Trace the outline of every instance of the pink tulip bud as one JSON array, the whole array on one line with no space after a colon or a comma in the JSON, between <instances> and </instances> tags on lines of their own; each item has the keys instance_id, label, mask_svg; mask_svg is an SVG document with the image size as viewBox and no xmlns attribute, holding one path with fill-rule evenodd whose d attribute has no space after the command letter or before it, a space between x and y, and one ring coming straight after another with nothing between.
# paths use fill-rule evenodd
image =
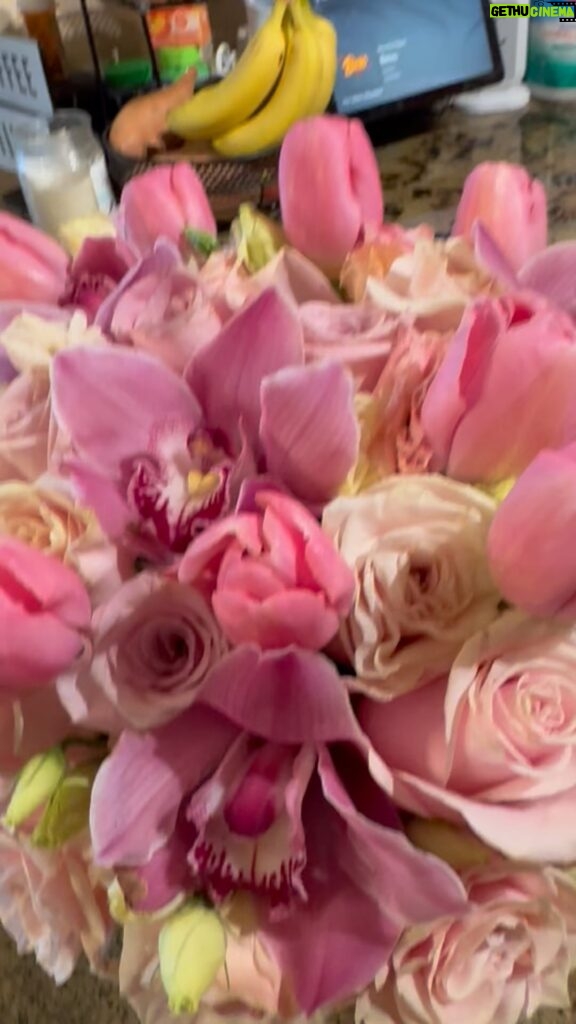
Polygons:
<instances>
[{"instance_id":1,"label":"pink tulip bud","mask_svg":"<svg viewBox=\"0 0 576 1024\"><path fill-rule=\"evenodd\" d=\"M181 248L185 245L185 233L189 231L215 238L217 233L216 223L206 194L200 178L189 164L181 162L170 166L158 166L132 179L123 190L119 207L118 230L121 237L140 255L147 255L159 238L168 239Z\"/></svg>"},{"instance_id":2,"label":"pink tulip bud","mask_svg":"<svg viewBox=\"0 0 576 1024\"><path fill-rule=\"evenodd\" d=\"M545 189L539 181L532 179L523 167L505 162L496 163L486 162L475 167L466 180L456 215L453 234L471 238L474 224L480 221L506 256L515 270L519 270L529 259L547 245L547 203Z\"/></svg>"},{"instance_id":3,"label":"pink tulip bud","mask_svg":"<svg viewBox=\"0 0 576 1024\"><path fill-rule=\"evenodd\" d=\"M0 300L29 301L57 304L65 291L69 259L67 254L54 240L26 222L8 213L0 212Z\"/></svg>"},{"instance_id":4,"label":"pink tulip bud","mask_svg":"<svg viewBox=\"0 0 576 1024\"><path fill-rule=\"evenodd\" d=\"M576 529L576 444L572 443L562 449L541 451L522 475L498 509L491 527L488 545L491 573L505 599L529 614L546 617L555 616L572 621L576 620L576 551L573 541Z\"/></svg>"},{"instance_id":5,"label":"pink tulip bud","mask_svg":"<svg viewBox=\"0 0 576 1024\"><path fill-rule=\"evenodd\" d=\"M285 137L280 156L279 171L280 202L283 226L290 244L333 276L337 275L347 255L364 239L366 232L379 229L382 223L384 208L378 165L371 143L360 121L325 115L297 122Z\"/></svg>"}]
</instances>

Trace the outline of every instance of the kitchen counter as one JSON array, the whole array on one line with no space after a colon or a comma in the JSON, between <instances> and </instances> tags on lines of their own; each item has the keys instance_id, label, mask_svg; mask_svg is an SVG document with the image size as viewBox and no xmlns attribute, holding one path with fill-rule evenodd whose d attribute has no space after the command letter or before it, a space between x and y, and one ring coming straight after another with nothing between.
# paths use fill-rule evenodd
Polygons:
<instances>
[{"instance_id":1,"label":"kitchen counter","mask_svg":"<svg viewBox=\"0 0 576 1024\"><path fill-rule=\"evenodd\" d=\"M448 232L464 180L475 165L483 161L508 161L522 164L545 185L549 203L550 234L553 241L576 237L576 106L535 103L517 113L493 116L473 117L452 109L445 110L431 129L408 139L381 147L378 151L385 196L387 217L411 225L426 221L440 232Z\"/></svg>"},{"instance_id":2,"label":"kitchen counter","mask_svg":"<svg viewBox=\"0 0 576 1024\"><path fill-rule=\"evenodd\" d=\"M488 160L506 160L522 163L545 184L549 196L550 232L553 241L576 236L576 108L534 104L518 114L473 118L448 109L430 130L404 141L393 143L377 150L386 197L387 217L411 225L425 220L442 233L449 230L464 178L477 162ZM89 977L83 969L62 989L57 990L35 965L31 958L17 959L11 942L0 934L0 1021L4 1024L135 1024L134 1018L115 997L111 989ZM576 1024L576 1014L545 1011L537 1016L537 1024ZM0 175L0 190L14 184L7 176Z\"/></svg>"}]
</instances>

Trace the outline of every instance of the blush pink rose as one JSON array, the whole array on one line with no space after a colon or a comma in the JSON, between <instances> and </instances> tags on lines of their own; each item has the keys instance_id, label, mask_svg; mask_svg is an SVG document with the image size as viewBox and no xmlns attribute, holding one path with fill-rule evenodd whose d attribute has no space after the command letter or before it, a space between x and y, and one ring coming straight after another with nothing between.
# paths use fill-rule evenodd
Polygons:
<instances>
[{"instance_id":1,"label":"blush pink rose","mask_svg":"<svg viewBox=\"0 0 576 1024\"><path fill-rule=\"evenodd\" d=\"M392 223L384 223L380 228L348 254L343 266L340 277L340 284L349 300L360 303L366 296L367 283L370 278L385 279L395 261L403 255L412 253L418 241L434 242L434 230L426 225L419 225L416 229L406 230L400 225Z\"/></svg>"},{"instance_id":2,"label":"blush pink rose","mask_svg":"<svg viewBox=\"0 0 576 1024\"><path fill-rule=\"evenodd\" d=\"M481 840L513 859L543 862L569 863L576 860L576 833L573 826L573 810L576 800L576 631L508 612L485 630L476 634L463 646L447 679L440 678L416 694L407 694L384 706L367 700L360 709L361 722L380 759L380 781L400 806L424 817L435 817L465 823Z\"/></svg>"},{"instance_id":3,"label":"blush pink rose","mask_svg":"<svg viewBox=\"0 0 576 1024\"><path fill-rule=\"evenodd\" d=\"M60 985L69 979L82 953L86 955L93 969L105 974L109 966L107 947L112 930L102 872L93 866L89 847L84 839L72 842L57 850L43 850L33 847L22 833L15 837L0 827L0 920L4 928L13 938L20 954L34 953L40 966Z\"/></svg>"},{"instance_id":4,"label":"blush pink rose","mask_svg":"<svg viewBox=\"0 0 576 1024\"><path fill-rule=\"evenodd\" d=\"M309 362L320 362L333 359L340 361L349 369L359 390L372 391L382 372L395 342L396 323L380 311L365 304L351 304L314 301L303 304L299 311L304 337L305 358Z\"/></svg>"},{"instance_id":5,"label":"blush pink rose","mask_svg":"<svg viewBox=\"0 0 576 1024\"><path fill-rule=\"evenodd\" d=\"M47 470L54 439L54 431L51 419L50 384L48 369L40 367L15 378L0 395L0 480L24 480L33 482Z\"/></svg>"},{"instance_id":6,"label":"blush pink rose","mask_svg":"<svg viewBox=\"0 0 576 1024\"><path fill-rule=\"evenodd\" d=\"M333 637L350 606L354 587L353 576L309 512L297 502L283 494L263 490L255 498L259 513L243 513L232 516L209 528L191 544L180 565L179 577L183 582L203 586L210 595L214 612L224 632L232 644L255 643L268 650L294 644L310 650L321 649Z\"/></svg>"},{"instance_id":7,"label":"blush pink rose","mask_svg":"<svg viewBox=\"0 0 576 1024\"><path fill-rule=\"evenodd\" d=\"M78 669L73 669L58 682L59 694L74 720L90 727L115 731L127 725L142 729L162 724L177 715L192 703L197 688L212 667L220 661L229 648L209 605L199 593L175 580L162 578L159 574L144 572L122 585L110 599L96 610L91 623L92 646Z\"/></svg>"},{"instance_id":8,"label":"blush pink rose","mask_svg":"<svg viewBox=\"0 0 576 1024\"><path fill-rule=\"evenodd\" d=\"M415 238L412 248L398 254L386 269L385 263L381 275L367 277L363 299L392 316L408 318L420 331L433 330L443 332L456 330L467 306L476 296L498 294L500 289L489 271L482 266L470 244L464 239L433 239L421 228Z\"/></svg>"},{"instance_id":9,"label":"blush pink rose","mask_svg":"<svg viewBox=\"0 0 576 1024\"><path fill-rule=\"evenodd\" d=\"M422 406L429 386L440 364L448 344L449 336L433 332L421 333L410 327L400 327L396 333L395 344L371 396L366 396L359 410L361 425L361 455L357 466L351 477L353 494L391 474L406 474L423 473L430 469L433 458L432 448L424 433L421 420Z\"/></svg>"},{"instance_id":10,"label":"blush pink rose","mask_svg":"<svg viewBox=\"0 0 576 1024\"><path fill-rule=\"evenodd\" d=\"M443 918L431 924L411 926L401 938L392 956L391 965L358 1002L356 1024L504 1024L513 1024L531 1017L541 1006L569 1008L568 978L576 956L576 889L567 875L549 868L539 871L508 865L474 870L465 877L470 903L469 912L460 918Z\"/></svg>"},{"instance_id":11,"label":"blush pink rose","mask_svg":"<svg viewBox=\"0 0 576 1024\"><path fill-rule=\"evenodd\" d=\"M49 683L81 653L84 644L83 635L89 625L91 612L90 601L84 586L75 572L55 559L27 546L14 538L0 538L0 688L8 692L35 687Z\"/></svg>"},{"instance_id":12,"label":"blush pink rose","mask_svg":"<svg viewBox=\"0 0 576 1024\"><path fill-rule=\"evenodd\" d=\"M475 489L438 476L392 476L354 498L337 498L324 509L323 528L356 578L356 589L353 606L339 634L342 646L356 673L356 687L382 700L421 685L448 669L459 649L472 632L490 623L497 615L499 597L490 578L485 551L487 535L494 509L493 501Z\"/></svg>"}]
</instances>

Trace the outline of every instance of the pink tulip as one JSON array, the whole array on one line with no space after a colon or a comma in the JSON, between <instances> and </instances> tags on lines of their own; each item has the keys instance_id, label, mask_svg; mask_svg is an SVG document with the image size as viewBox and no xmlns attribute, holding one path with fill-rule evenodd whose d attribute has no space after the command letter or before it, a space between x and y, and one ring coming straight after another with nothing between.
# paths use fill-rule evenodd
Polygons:
<instances>
[{"instance_id":1,"label":"pink tulip","mask_svg":"<svg viewBox=\"0 0 576 1024\"><path fill-rule=\"evenodd\" d=\"M576 535L576 445L572 444L562 450L541 452L523 474L497 511L490 530L488 548L491 570L496 583L505 598L525 611L540 616L560 616L574 619L576 615L576 551L573 540Z\"/></svg>"},{"instance_id":2,"label":"pink tulip","mask_svg":"<svg viewBox=\"0 0 576 1024\"><path fill-rule=\"evenodd\" d=\"M0 687L8 691L34 687L50 682L80 654L83 645L81 632L87 628L90 620L90 601L82 583L75 573L56 560L12 538L3 538L0 542Z\"/></svg>"},{"instance_id":3,"label":"pink tulip","mask_svg":"<svg viewBox=\"0 0 576 1024\"><path fill-rule=\"evenodd\" d=\"M69 260L67 255L57 243L34 227L20 219L4 212L0 212L0 300L29 301L54 304L58 303L65 291Z\"/></svg>"},{"instance_id":4,"label":"pink tulip","mask_svg":"<svg viewBox=\"0 0 576 1024\"><path fill-rule=\"evenodd\" d=\"M216 223L200 178L188 163L183 162L154 168L131 180L124 188L119 206L118 229L120 237L132 247L139 256L149 254L158 238L165 238L184 248L186 230L190 229L216 237L217 231Z\"/></svg>"},{"instance_id":5,"label":"pink tulip","mask_svg":"<svg viewBox=\"0 0 576 1024\"><path fill-rule=\"evenodd\" d=\"M354 590L353 575L309 512L301 505L283 494L263 491L256 496L256 503L263 511L259 514L245 513L229 517L208 529L191 544L180 565L179 576L182 581L200 587L210 573L209 593L216 618L231 644L256 643L263 649L281 648L293 644L312 650L323 648L334 635L351 606Z\"/></svg>"},{"instance_id":6,"label":"pink tulip","mask_svg":"<svg viewBox=\"0 0 576 1024\"><path fill-rule=\"evenodd\" d=\"M576 407L574 403L576 384L576 328L568 316L556 310L521 299L492 300L480 298L467 312L429 389L422 408L422 424L435 456L435 467L458 479L473 482L499 482L522 472L542 449L559 447L576 439Z\"/></svg>"},{"instance_id":7,"label":"pink tulip","mask_svg":"<svg viewBox=\"0 0 576 1024\"><path fill-rule=\"evenodd\" d=\"M382 224L384 208L378 165L368 137L360 121L332 116L319 116L296 123L285 137L280 156L279 171L280 202L283 226L289 242L302 253L330 273L337 275L348 253L363 241L367 230L378 230Z\"/></svg>"},{"instance_id":8,"label":"pink tulip","mask_svg":"<svg viewBox=\"0 0 576 1024\"><path fill-rule=\"evenodd\" d=\"M496 163L486 162L475 167L466 180L458 208L453 231L453 235L464 235L472 240L474 224L479 221L487 229L515 270L519 270L530 258L546 246L547 238L547 201L544 187L539 181L532 179L523 167L505 162Z\"/></svg>"}]
</instances>

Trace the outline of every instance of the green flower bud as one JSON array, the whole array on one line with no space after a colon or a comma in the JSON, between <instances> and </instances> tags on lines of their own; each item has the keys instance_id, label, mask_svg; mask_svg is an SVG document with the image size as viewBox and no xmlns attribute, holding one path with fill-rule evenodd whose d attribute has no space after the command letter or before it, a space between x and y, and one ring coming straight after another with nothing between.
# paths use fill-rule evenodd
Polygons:
<instances>
[{"instance_id":1,"label":"green flower bud","mask_svg":"<svg viewBox=\"0 0 576 1024\"><path fill-rule=\"evenodd\" d=\"M205 992L210 988L225 961L226 947L225 930L217 913L200 902L187 904L170 918L163 927L159 936L159 954L161 979L168 998L170 1011L175 1014L195 1013Z\"/></svg>"},{"instance_id":2,"label":"green flower bud","mask_svg":"<svg viewBox=\"0 0 576 1024\"><path fill-rule=\"evenodd\" d=\"M24 823L31 815L50 799L57 788L66 771L66 762L63 750L58 746L33 757L24 767L19 774L2 823L10 830L14 830Z\"/></svg>"},{"instance_id":3,"label":"green flower bud","mask_svg":"<svg viewBox=\"0 0 576 1024\"><path fill-rule=\"evenodd\" d=\"M281 226L260 212L249 203L244 203L239 207L238 216L232 226L231 231L236 247L238 257L250 274L255 273L267 265L282 248L287 243Z\"/></svg>"},{"instance_id":4,"label":"green flower bud","mask_svg":"<svg viewBox=\"0 0 576 1024\"><path fill-rule=\"evenodd\" d=\"M48 849L57 849L88 827L90 803L92 786L97 772L100 766L100 761L92 761L76 768L62 779L53 794L31 838L33 845Z\"/></svg>"}]
</instances>

